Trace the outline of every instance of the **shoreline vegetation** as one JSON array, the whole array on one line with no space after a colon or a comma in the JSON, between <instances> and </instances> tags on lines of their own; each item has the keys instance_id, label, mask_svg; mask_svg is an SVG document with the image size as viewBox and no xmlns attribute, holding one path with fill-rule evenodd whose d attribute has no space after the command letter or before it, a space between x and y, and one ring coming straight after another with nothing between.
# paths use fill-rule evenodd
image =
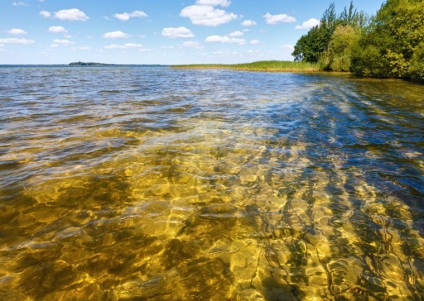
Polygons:
<instances>
[{"instance_id":1,"label":"shoreline vegetation","mask_svg":"<svg viewBox=\"0 0 424 301\"><path fill-rule=\"evenodd\" d=\"M321 71L318 64L306 62L279 61L258 61L250 63L230 64L197 64L175 65L171 65L171 68L180 69L225 69L241 71L247 71L270 72L317 72Z\"/></svg>"},{"instance_id":2,"label":"shoreline vegetation","mask_svg":"<svg viewBox=\"0 0 424 301\"><path fill-rule=\"evenodd\" d=\"M424 1L410 0L386 0L374 17L356 9L351 2L349 7L345 7L341 13L336 13L334 1L323 14L319 24L311 29L297 41L292 54L294 61L316 63L322 71L345 71L361 77L388 78L396 78L410 80L415 82L424 83L424 29L422 25L424 6Z\"/></svg>"}]
</instances>

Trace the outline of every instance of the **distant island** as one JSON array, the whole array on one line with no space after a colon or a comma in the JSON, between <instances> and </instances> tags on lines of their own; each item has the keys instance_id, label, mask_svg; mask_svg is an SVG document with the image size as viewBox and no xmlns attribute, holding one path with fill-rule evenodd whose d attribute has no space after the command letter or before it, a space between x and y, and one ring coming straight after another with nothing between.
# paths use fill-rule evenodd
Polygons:
<instances>
[{"instance_id":1,"label":"distant island","mask_svg":"<svg viewBox=\"0 0 424 301\"><path fill-rule=\"evenodd\" d=\"M78 61L80 62L72 62L68 65L73 66L110 66L111 64L98 63L94 62L82 62Z\"/></svg>"},{"instance_id":2,"label":"distant island","mask_svg":"<svg viewBox=\"0 0 424 301\"><path fill-rule=\"evenodd\" d=\"M73 62L68 64L68 66L75 67L81 67L79 66L88 67L104 67L102 66L109 67L167 67L170 65L150 64L109 64L105 63L87 62L83 62L77 61L79 62Z\"/></svg>"}]
</instances>

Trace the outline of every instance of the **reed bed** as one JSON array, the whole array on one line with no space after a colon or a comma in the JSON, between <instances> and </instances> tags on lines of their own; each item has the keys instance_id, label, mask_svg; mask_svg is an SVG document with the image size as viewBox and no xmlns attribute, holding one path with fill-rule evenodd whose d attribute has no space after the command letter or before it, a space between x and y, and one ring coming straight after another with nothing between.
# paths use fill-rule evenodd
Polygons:
<instances>
[{"instance_id":1,"label":"reed bed","mask_svg":"<svg viewBox=\"0 0 424 301\"><path fill-rule=\"evenodd\" d=\"M320 70L317 64L308 63L304 62L282 61L258 61L258 62L235 64L200 64L178 65L173 65L172 68L185 69L225 69L247 71L255 71L278 72L316 72Z\"/></svg>"}]
</instances>

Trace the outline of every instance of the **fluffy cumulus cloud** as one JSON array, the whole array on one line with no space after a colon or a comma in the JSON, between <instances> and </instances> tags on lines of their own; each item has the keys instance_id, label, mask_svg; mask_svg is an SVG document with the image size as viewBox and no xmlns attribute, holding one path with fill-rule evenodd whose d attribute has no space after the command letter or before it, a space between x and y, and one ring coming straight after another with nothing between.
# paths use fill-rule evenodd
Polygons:
<instances>
[{"instance_id":1,"label":"fluffy cumulus cloud","mask_svg":"<svg viewBox=\"0 0 424 301\"><path fill-rule=\"evenodd\" d=\"M50 18L51 17L51 13L47 11L40 11L40 15L44 17L45 18Z\"/></svg>"},{"instance_id":2,"label":"fluffy cumulus cloud","mask_svg":"<svg viewBox=\"0 0 424 301\"><path fill-rule=\"evenodd\" d=\"M255 21L251 20L245 20L240 24L243 26L255 26L257 23Z\"/></svg>"},{"instance_id":3,"label":"fluffy cumulus cloud","mask_svg":"<svg viewBox=\"0 0 424 301\"><path fill-rule=\"evenodd\" d=\"M184 48L185 47L200 49L204 49L203 48L200 44L199 42L195 41L187 41L182 44Z\"/></svg>"},{"instance_id":4,"label":"fluffy cumulus cloud","mask_svg":"<svg viewBox=\"0 0 424 301\"><path fill-rule=\"evenodd\" d=\"M32 40L21 38L0 38L0 44L22 44L27 45L32 44L35 42Z\"/></svg>"},{"instance_id":5,"label":"fluffy cumulus cloud","mask_svg":"<svg viewBox=\"0 0 424 301\"><path fill-rule=\"evenodd\" d=\"M219 5L224 7L229 6L230 2L226 0L198 0L195 4L190 6L186 7L181 11L180 16L185 17L190 19L192 23L196 25L209 26L213 27L228 23L233 20L239 17L233 13L229 13L224 10L216 8L214 7Z\"/></svg>"},{"instance_id":6,"label":"fluffy cumulus cloud","mask_svg":"<svg viewBox=\"0 0 424 301\"><path fill-rule=\"evenodd\" d=\"M117 39L120 38L128 38L129 36L129 35L123 32L118 30L119 31L109 32L106 33L102 36L105 38Z\"/></svg>"},{"instance_id":7,"label":"fluffy cumulus cloud","mask_svg":"<svg viewBox=\"0 0 424 301\"><path fill-rule=\"evenodd\" d=\"M114 44L106 46L104 47L107 49L132 49L143 48L143 46L142 44L132 43L125 43L127 44L120 45Z\"/></svg>"},{"instance_id":8,"label":"fluffy cumulus cloud","mask_svg":"<svg viewBox=\"0 0 424 301\"><path fill-rule=\"evenodd\" d=\"M244 33L240 31L236 31L229 34L230 37L236 37L243 36L244 34Z\"/></svg>"},{"instance_id":9,"label":"fluffy cumulus cloud","mask_svg":"<svg viewBox=\"0 0 424 301\"><path fill-rule=\"evenodd\" d=\"M7 31L9 34L18 35L23 35L27 34L27 32L21 29L16 28L12 28L14 29L11 29Z\"/></svg>"},{"instance_id":10,"label":"fluffy cumulus cloud","mask_svg":"<svg viewBox=\"0 0 424 301\"><path fill-rule=\"evenodd\" d=\"M145 12L137 10L130 13L118 13L114 15L114 17L122 21L127 21L131 18L139 18L148 17L148 16Z\"/></svg>"},{"instance_id":11,"label":"fluffy cumulus cloud","mask_svg":"<svg viewBox=\"0 0 424 301\"><path fill-rule=\"evenodd\" d=\"M260 43L259 40L258 40L254 39L256 40L251 40L250 43L252 45L258 45Z\"/></svg>"},{"instance_id":12,"label":"fluffy cumulus cloud","mask_svg":"<svg viewBox=\"0 0 424 301\"><path fill-rule=\"evenodd\" d=\"M78 9L74 8L70 9L61 10L56 12L55 11L54 17L60 20L69 21L85 21L89 19L89 17L82 11Z\"/></svg>"},{"instance_id":13,"label":"fluffy cumulus cloud","mask_svg":"<svg viewBox=\"0 0 424 301\"><path fill-rule=\"evenodd\" d=\"M53 44L67 46L74 44L75 43L69 40L63 39L55 39L54 41L53 39Z\"/></svg>"},{"instance_id":14,"label":"fluffy cumulus cloud","mask_svg":"<svg viewBox=\"0 0 424 301\"><path fill-rule=\"evenodd\" d=\"M64 27L60 26L51 26L50 28L49 26L48 32L55 33L67 33L67 31Z\"/></svg>"},{"instance_id":15,"label":"fluffy cumulus cloud","mask_svg":"<svg viewBox=\"0 0 424 301\"><path fill-rule=\"evenodd\" d=\"M298 25L294 28L299 29L304 29L308 30L315 26L319 25L320 23L320 21L314 18L312 18L302 23L302 25Z\"/></svg>"},{"instance_id":16,"label":"fluffy cumulus cloud","mask_svg":"<svg viewBox=\"0 0 424 301\"><path fill-rule=\"evenodd\" d=\"M198 5L218 6L227 7L229 6L231 2L227 0L197 0L196 3Z\"/></svg>"},{"instance_id":17,"label":"fluffy cumulus cloud","mask_svg":"<svg viewBox=\"0 0 424 301\"><path fill-rule=\"evenodd\" d=\"M12 2L13 6L28 6L28 4L23 2L13 2L13 4Z\"/></svg>"},{"instance_id":18,"label":"fluffy cumulus cloud","mask_svg":"<svg viewBox=\"0 0 424 301\"><path fill-rule=\"evenodd\" d=\"M52 13L47 11L40 11L40 15L44 17L45 18L49 18L53 16L55 18L64 21L87 21L89 18L84 12L78 9L74 8L70 9L59 10L52 15Z\"/></svg>"},{"instance_id":19,"label":"fluffy cumulus cloud","mask_svg":"<svg viewBox=\"0 0 424 301\"><path fill-rule=\"evenodd\" d=\"M269 13L268 13L263 16L266 21L267 24L274 25L280 23L291 23L296 22L296 19L293 17L286 14L283 14L273 15Z\"/></svg>"},{"instance_id":20,"label":"fluffy cumulus cloud","mask_svg":"<svg viewBox=\"0 0 424 301\"><path fill-rule=\"evenodd\" d=\"M175 27L170 27L168 28L164 28L162 31L162 36L170 38L190 38L194 37L194 35L190 30L185 27L181 27L173 28Z\"/></svg>"},{"instance_id":21,"label":"fluffy cumulus cloud","mask_svg":"<svg viewBox=\"0 0 424 301\"><path fill-rule=\"evenodd\" d=\"M245 45L246 42L245 39L236 38L227 36L211 35L213 36L210 36L205 39L205 42L212 43L235 43L241 45Z\"/></svg>"}]
</instances>

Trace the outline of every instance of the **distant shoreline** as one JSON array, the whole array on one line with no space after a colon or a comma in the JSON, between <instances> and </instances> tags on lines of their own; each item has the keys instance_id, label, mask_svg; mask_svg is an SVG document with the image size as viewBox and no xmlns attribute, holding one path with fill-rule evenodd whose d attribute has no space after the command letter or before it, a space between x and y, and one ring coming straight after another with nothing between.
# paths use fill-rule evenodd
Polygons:
<instances>
[{"instance_id":1,"label":"distant shoreline","mask_svg":"<svg viewBox=\"0 0 424 301\"><path fill-rule=\"evenodd\" d=\"M282 61L257 61L257 62L234 64L191 64L171 65L149 64L114 64L90 62L74 62L67 64L16 64L0 65L0 67L169 67L173 69L223 69L239 71L274 72L315 73L324 71L319 68L318 64L304 62Z\"/></svg>"},{"instance_id":2,"label":"distant shoreline","mask_svg":"<svg viewBox=\"0 0 424 301\"><path fill-rule=\"evenodd\" d=\"M75 65L67 64L0 64L0 67L168 67L171 65L150 64L106 64L100 63L97 65L83 65L85 64L80 65L74 64Z\"/></svg>"},{"instance_id":3,"label":"distant shoreline","mask_svg":"<svg viewBox=\"0 0 424 301\"><path fill-rule=\"evenodd\" d=\"M77 62L72 62L68 65L71 66L114 66L114 64L109 64L93 62L83 62L79 61Z\"/></svg>"}]
</instances>

